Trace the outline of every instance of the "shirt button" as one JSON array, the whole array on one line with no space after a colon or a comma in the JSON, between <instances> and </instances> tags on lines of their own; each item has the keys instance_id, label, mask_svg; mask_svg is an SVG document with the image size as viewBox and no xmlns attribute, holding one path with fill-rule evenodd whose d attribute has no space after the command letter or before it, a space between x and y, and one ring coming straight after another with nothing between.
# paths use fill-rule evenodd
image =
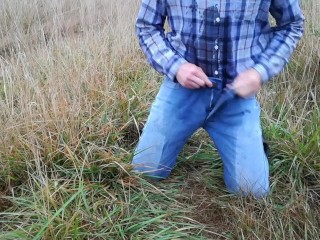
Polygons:
<instances>
[{"instance_id":1,"label":"shirt button","mask_svg":"<svg viewBox=\"0 0 320 240\"><path fill-rule=\"evenodd\" d=\"M217 70L213 73L216 75L220 74L219 73Z\"/></svg>"},{"instance_id":2,"label":"shirt button","mask_svg":"<svg viewBox=\"0 0 320 240\"><path fill-rule=\"evenodd\" d=\"M217 24L218 23L220 22L220 18L218 16L216 19Z\"/></svg>"},{"instance_id":3,"label":"shirt button","mask_svg":"<svg viewBox=\"0 0 320 240\"><path fill-rule=\"evenodd\" d=\"M220 48L218 47L220 46L216 45L214 46L215 50L218 50Z\"/></svg>"}]
</instances>

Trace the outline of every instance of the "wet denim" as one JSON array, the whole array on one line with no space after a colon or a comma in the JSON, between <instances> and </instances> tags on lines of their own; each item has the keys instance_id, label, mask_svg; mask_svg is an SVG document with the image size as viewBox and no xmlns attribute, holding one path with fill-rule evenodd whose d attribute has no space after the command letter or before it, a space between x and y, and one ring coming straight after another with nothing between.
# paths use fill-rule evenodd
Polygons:
<instances>
[{"instance_id":1,"label":"wet denim","mask_svg":"<svg viewBox=\"0 0 320 240\"><path fill-rule=\"evenodd\" d=\"M216 84L216 88L204 88L192 90L182 87L180 84L165 78L157 95L155 100L152 105L148 119L140 139L132 162L135 171L142 173L153 178L164 179L168 177L176 162L176 159L189 137L197 130L201 128L205 129L209 134L215 145L222 159L224 167L224 178L227 189L231 192L238 193L245 195L252 194L257 197L265 196L269 190L269 168L267 158L264 152L260 122L260 107L255 97L246 99L235 96L227 101L208 118L209 114L213 110L223 91L221 79L210 79Z\"/></svg>"}]
</instances>

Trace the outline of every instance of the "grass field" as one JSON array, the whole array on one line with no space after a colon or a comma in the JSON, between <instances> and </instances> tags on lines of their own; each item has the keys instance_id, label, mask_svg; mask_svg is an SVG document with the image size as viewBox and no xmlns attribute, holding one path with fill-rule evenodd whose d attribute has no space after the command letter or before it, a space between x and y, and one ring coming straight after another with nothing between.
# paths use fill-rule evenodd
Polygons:
<instances>
[{"instance_id":1,"label":"grass field","mask_svg":"<svg viewBox=\"0 0 320 240\"><path fill-rule=\"evenodd\" d=\"M271 194L266 199L258 200L233 196L225 191L220 160L207 135L202 131L197 132L190 140L179 157L177 166L169 179L158 183L151 183L130 173L130 163L135 145L147 116L150 105L161 82L161 76L149 67L138 45L134 31L134 22L140 0L0 0L0 210L0 239L133 239L162 239L320 239L320 10L319 0L301 0L306 17L305 34L287 68L258 94L263 110L262 119L265 135L270 145Z\"/></svg>"}]
</instances>

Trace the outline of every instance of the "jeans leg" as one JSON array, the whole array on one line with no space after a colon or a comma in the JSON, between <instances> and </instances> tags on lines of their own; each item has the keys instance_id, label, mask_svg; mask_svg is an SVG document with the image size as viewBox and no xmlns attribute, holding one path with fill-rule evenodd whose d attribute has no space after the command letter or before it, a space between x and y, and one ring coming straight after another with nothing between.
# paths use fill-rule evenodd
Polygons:
<instances>
[{"instance_id":1,"label":"jeans leg","mask_svg":"<svg viewBox=\"0 0 320 240\"><path fill-rule=\"evenodd\" d=\"M177 156L188 138L200 127L205 117L205 107L203 103L203 95L200 93L205 90L191 90L184 88L180 85L169 80L164 80L159 92L152 106L148 119L137 147L135 153L132 163L135 171L143 173L150 177L162 179L167 178L175 164Z\"/></svg>"},{"instance_id":2,"label":"jeans leg","mask_svg":"<svg viewBox=\"0 0 320 240\"><path fill-rule=\"evenodd\" d=\"M260 108L258 103L255 98L245 99L237 97L229 101L226 105L207 121L204 127L207 131L214 142L220 154L224 164L224 176L226 185L229 191L246 195L251 194L258 198L267 195L269 190L269 168L267 158L264 151L260 121Z\"/></svg>"}]
</instances>

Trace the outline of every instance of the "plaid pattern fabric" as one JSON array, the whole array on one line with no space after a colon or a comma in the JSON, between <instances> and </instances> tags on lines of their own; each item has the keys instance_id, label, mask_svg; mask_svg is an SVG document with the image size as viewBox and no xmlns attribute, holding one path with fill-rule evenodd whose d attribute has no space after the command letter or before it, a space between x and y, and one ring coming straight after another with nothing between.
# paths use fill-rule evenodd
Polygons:
<instances>
[{"instance_id":1,"label":"plaid pattern fabric","mask_svg":"<svg viewBox=\"0 0 320 240\"><path fill-rule=\"evenodd\" d=\"M186 62L193 63L202 68L208 76L220 78L226 83L230 83L240 72L253 67L260 73L264 82L268 81L271 77L280 72L289 59L303 32L303 24L304 18L298 0L179 0L142 0L141 6L136 23L136 29L140 44L150 64L158 71L166 75L173 80L180 65ZM269 11L276 21L276 27L271 27L269 23ZM164 24L167 17L171 30L167 34L164 30Z\"/></svg>"}]
</instances>

